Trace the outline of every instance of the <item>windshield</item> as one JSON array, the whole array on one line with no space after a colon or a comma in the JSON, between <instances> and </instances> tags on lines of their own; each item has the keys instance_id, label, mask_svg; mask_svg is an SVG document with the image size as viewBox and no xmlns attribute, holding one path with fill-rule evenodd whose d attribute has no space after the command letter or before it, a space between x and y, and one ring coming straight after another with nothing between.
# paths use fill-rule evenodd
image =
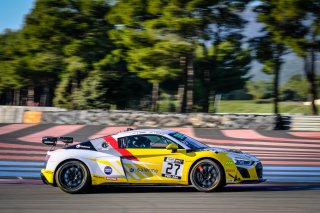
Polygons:
<instances>
[{"instance_id":1,"label":"windshield","mask_svg":"<svg viewBox=\"0 0 320 213\"><path fill-rule=\"evenodd\" d=\"M174 133L170 133L169 135L176 139L187 146L192 149L201 149L210 147L192 138L178 132L172 132Z\"/></svg>"}]
</instances>

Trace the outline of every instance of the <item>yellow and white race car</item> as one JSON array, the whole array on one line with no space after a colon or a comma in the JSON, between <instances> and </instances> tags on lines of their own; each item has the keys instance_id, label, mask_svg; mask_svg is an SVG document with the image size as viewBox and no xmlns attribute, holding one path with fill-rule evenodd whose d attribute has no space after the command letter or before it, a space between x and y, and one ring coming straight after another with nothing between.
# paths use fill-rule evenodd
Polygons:
<instances>
[{"instance_id":1,"label":"yellow and white race car","mask_svg":"<svg viewBox=\"0 0 320 213\"><path fill-rule=\"evenodd\" d=\"M106 184L165 185L193 185L197 190L206 192L215 190L231 183L254 183L266 181L262 178L262 164L258 159L251 155L235 150L230 150L212 147L202 143L190 137L175 131L160 129L139 129L135 130L129 129L129 130L111 135L91 140L52 151L48 151L46 158L47 162L45 168L41 170L41 175L43 182L59 187L64 191L70 193L78 193L83 192L91 186ZM60 140L66 143L72 143L73 139L69 137L44 137L42 142L48 145L54 145Z\"/></svg>"}]
</instances>

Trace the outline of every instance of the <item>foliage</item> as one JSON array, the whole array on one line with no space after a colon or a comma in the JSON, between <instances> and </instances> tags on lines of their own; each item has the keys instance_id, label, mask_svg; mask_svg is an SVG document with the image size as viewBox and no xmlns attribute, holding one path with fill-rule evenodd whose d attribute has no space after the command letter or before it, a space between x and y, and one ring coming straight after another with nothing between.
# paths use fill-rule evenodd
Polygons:
<instances>
[{"instance_id":1,"label":"foliage","mask_svg":"<svg viewBox=\"0 0 320 213\"><path fill-rule=\"evenodd\" d=\"M272 94L272 84L271 82L261 81L247 81L246 87L248 91L249 94L252 95L255 100L265 99L266 98L270 98Z\"/></svg>"},{"instance_id":2,"label":"foliage","mask_svg":"<svg viewBox=\"0 0 320 213\"><path fill-rule=\"evenodd\" d=\"M306 101L308 96L308 86L307 81L303 76L299 75L293 75L288 81L281 86L282 93L283 95L282 99L285 100L291 100L302 101Z\"/></svg>"},{"instance_id":3,"label":"foliage","mask_svg":"<svg viewBox=\"0 0 320 213\"><path fill-rule=\"evenodd\" d=\"M73 109L81 109L108 108L112 105L119 109L139 108L141 100L150 101L151 84L153 84L152 101L154 106L157 99L158 91L162 92L159 103L160 110L172 111L188 106L196 110L208 112L209 108L209 99L215 94L227 94L234 90L242 90L246 87L256 100L271 98L272 90L269 82L248 82L250 65L252 58L242 33L246 23L241 14L250 0L216 0L212 1L202 0L121 0L116 1L100 0L89 1L85 0L37 0L31 12L26 16L23 27L17 31L6 31L0 35L0 101L3 102L4 94L19 94L15 97L11 97L9 101L15 99L31 100L38 102L45 97L50 98L42 105L51 105ZM275 73L276 62L282 63L281 56L289 46L297 55L311 60L311 52L319 52L319 15L316 2L309 0L305 3L301 0L295 0L289 3L283 0L277 1L266 1L262 0L257 8L259 22L265 23L265 35L254 40L255 48L254 57L264 64L264 72ZM294 98L301 100L305 98L306 80L294 77L281 88L285 95L294 94ZM172 101L173 97L179 97L184 99ZM310 23L305 21L310 14ZM176 95L178 90L184 94Z\"/></svg>"},{"instance_id":4,"label":"foliage","mask_svg":"<svg viewBox=\"0 0 320 213\"><path fill-rule=\"evenodd\" d=\"M294 53L303 58L305 66L304 69L309 86L309 96L311 100L311 107L313 115L318 113L318 111L314 101L317 99L317 90L315 69L317 52L319 52L320 40L320 21L319 9L320 9L319 1L309 0L295 0L291 1L281 0L263 0L261 5L257 8L261 13L260 20L265 23L267 23L267 30L273 33L275 40L279 43L286 45L292 49Z\"/></svg>"}]
</instances>

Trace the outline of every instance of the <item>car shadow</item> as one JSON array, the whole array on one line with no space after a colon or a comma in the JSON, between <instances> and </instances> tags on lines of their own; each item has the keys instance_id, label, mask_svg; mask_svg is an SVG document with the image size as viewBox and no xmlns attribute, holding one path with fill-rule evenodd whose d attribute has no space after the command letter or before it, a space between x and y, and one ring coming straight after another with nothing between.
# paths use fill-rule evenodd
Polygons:
<instances>
[{"instance_id":1,"label":"car shadow","mask_svg":"<svg viewBox=\"0 0 320 213\"><path fill-rule=\"evenodd\" d=\"M229 185L217 191L212 192L215 193L246 192L267 191L290 191L313 190L320 190L320 183L298 183L300 184L294 183L266 183L268 184L237 185ZM170 192L175 193L203 193L199 192L191 186L126 186L118 186L112 185L114 186L103 186L93 187L88 193L92 194L115 193L166 193Z\"/></svg>"}]
</instances>

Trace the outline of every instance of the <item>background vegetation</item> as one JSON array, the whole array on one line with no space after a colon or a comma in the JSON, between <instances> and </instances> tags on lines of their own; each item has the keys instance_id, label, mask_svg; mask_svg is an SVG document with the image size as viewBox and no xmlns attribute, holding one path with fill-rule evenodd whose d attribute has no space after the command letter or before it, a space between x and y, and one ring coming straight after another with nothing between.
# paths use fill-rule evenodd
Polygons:
<instances>
[{"instance_id":1,"label":"background vegetation","mask_svg":"<svg viewBox=\"0 0 320 213\"><path fill-rule=\"evenodd\" d=\"M26 17L22 29L15 31L8 30L0 34L0 103L10 105L31 105L64 107L70 109L131 109L161 111L192 112L293 112L319 114L315 102L319 93L316 71L316 63L320 49L320 3L315 0L268 0L254 1L254 10L257 15L257 21L265 26L256 38L244 38L243 31L247 22L241 14L252 1L247 0L101 0L37 0L32 10ZM280 85L279 76L285 57L290 52L304 59L304 75L293 75L286 83ZM263 64L263 72L273 77L272 81L253 81L248 73L252 60L256 60ZM307 107L302 105L301 101L310 101L311 105ZM217 105L221 93L222 101ZM229 101L241 99L247 101Z\"/></svg>"}]
</instances>

